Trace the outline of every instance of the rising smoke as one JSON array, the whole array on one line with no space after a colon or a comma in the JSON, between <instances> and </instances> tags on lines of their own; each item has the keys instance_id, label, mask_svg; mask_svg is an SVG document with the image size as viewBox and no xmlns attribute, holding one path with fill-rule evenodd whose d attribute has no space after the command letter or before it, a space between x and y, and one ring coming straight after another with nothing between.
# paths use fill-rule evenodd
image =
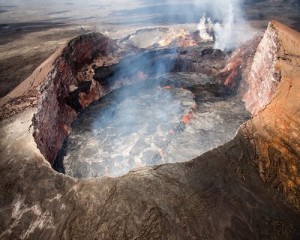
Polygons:
<instances>
[{"instance_id":1,"label":"rising smoke","mask_svg":"<svg viewBox=\"0 0 300 240\"><path fill-rule=\"evenodd\" d=\"M225 50L231 50L237 47L242 43L247 40L248 40L253 36L251 28L245 20L243 13L243 8L242 8L244 0L229 0L225 1L219 0L210 0L208 1L194 1L194 5L201 5L205 10L207 14L208 18L202 17L198 26L198 30L200 31L200 37L203 39L209 40L213 37L209 33L211 32L211 28L213 28L215 39L215 43L214 47L218 49ZM210 19L214 20L213 27L211 26L212 24Z\"/></svg>"},{"instance_id":2,"label":"rising smoke","mask_svg":"<svg viewBox=\"0 0 300 240\"><path fill-rule=\"evenodd\" d=\"M212 33L213 35L213 31L214 25L211 20L210 18L206 18L204 14L200 20L200 21L197 27L199 31L199 35L202 41L206 42L213 41L214 39Z\"/></svg>"},{"instance_id":3,"label":"rising smoke","mask_svg":"<svg viewBox=\"0 0 300 240\"><path fill-rule=\"evenodd\" d=\"M246 0L189 0L181 2L174 0L164 0L166 1L161 1L155 9L158 14L155 18L153 23L157 23L157 19L160 19L159 14L164 15L165 22L172 23L191 23L197 19L201 18L197 28L200 32L200 36L203 41L207 41L216 40L214 47L223 50L231 50L239 46L245 41L253 37L253 30L244 18L244 10L243 8ZM161 5L161 9L157 7Z\"/></svg>"}]
</instances>

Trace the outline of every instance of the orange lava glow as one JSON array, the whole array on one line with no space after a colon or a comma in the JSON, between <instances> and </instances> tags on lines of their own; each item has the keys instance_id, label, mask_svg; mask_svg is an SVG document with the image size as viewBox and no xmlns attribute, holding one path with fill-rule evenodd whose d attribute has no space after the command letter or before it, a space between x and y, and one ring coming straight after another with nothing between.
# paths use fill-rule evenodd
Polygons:
<instances>
[{"instance_id":1,"label":"orange lava glow","mask_svg":"<svg viewBox=\"0 0 300 240\"><path fill-rule=\"evenodd\" d=\"M190 113L185 114L182 119L182 120L186 125L190 123L190 122L193 117L193 113L189 112Z\"/></svg>"},{"instance_id":2,"label":"orange lava glow","mask_svg":"<svg viewBox=\"0 0 300 240\"><path fill-rule=\"evenodd\" d=\"M162 88L167 89L172 89L172 86L165 86Z\"/></svg>"}]
</instances>

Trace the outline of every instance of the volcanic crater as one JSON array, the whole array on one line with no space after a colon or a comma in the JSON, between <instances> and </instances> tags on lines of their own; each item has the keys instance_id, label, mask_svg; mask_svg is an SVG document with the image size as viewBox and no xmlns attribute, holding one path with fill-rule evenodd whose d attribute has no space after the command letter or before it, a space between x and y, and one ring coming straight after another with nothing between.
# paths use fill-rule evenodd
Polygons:
<instances>
[{"instance_id":1,"label":"volcanic crater","mask_svg":"<svg viewBox=\"0 0 300 240\"><path fill-rule=\"evenodd\" d=\"M242 78L240 69L226 69L231 54L213 48L213 43L201 42L198 32L176 31L160 29L143 29L123 39L115 41L101 34L91 33L72 40L63 51L62 56L57 61L49 80L43 85L42 98L38 112L34 118L34 135L39 148L56 170L77 178L83 178L103 176L120 176L137 167L156 165L167 163L188 161L215 147L225 143L234 137L240 125L250 118L250 114L246 109L241 99L242 95L238 90ZM140 44L144 38L148 40L147 48L141 48Z\"/></svg>"},{"instance_id":2,"label":"volcanic crater","mask_svg":"<svg viewBox=\"0 0 300 240\"><path fill-rule=\"evenodd\" d=\"M263 36L251 40L233 52L224 52L214 49L211 44L201 42L197 33L181 32L174 33L168 29L155 29L150 31L144 30L121 40L113 40L99 33L91 33L75 38L57 52L17 89L11 93L19 96L6 102L2 113L5 119L1 123L1 136L7 144L0 143L4 159L0 166L2 176L1 191L2 214L0 229L4 239L26 238L57 239L299 239L299 185L299 106L291 103L299 101L299 51L296 47L300 41L299 33L273 20ZM138 39L147 38L149 44L141 46ZM6 169L19 173L12 178ZM24 160L20 166L19 158ZM68 176L57 172L65 172Z\"/></svg>"}]
</instances>

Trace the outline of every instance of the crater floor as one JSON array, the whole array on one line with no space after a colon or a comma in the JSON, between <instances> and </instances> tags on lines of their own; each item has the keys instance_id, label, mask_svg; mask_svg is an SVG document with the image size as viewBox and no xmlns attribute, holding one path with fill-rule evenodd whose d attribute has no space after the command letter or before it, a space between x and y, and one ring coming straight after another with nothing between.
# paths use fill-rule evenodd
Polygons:
<instances>
[{"instance_id":1,"label":"crater floor","mask_svg":"<svg viewBox=\"0 0 300 240\"><path fill-rule=\"evenodd\" d=\"M78 178L105 176L116 177L122 175L135 168L170 163L188 161L215 147L225 143L234 137L240 125L248 119L250 115L245 108L243 102L237 97L225 97L217 96L211 92L202 90L194 94L195 89L200 86L209 83L208 77L191 73L172 73L158 79L149 80L150 84L145 82L122 88L114 91L85 109L72 126L72 132L65 143L61 153L65 155L63 161L64 169L67 175ZM189 83L191 90L183 88L174 87L176 79ZM171 86L162 84L167 79Z\"/></svg>"}]
</instances>

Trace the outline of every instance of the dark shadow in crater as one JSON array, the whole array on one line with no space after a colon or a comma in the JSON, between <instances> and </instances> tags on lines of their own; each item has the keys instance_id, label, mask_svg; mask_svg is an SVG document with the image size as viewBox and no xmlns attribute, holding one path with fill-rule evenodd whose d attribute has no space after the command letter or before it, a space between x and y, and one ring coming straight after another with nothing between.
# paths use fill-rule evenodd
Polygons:
<instances>
[{"instance_id":1,"label":"dark shadow in crater","mask_svg":"<svg viewBox=\"0 0 300 240\"><path fill-rule=\"evenodd\" d=\"M63 143L61 150L59 151L55 160L52 167L53 167L54 170L60 173L61 173L65 174L65 170L63 161L68 151L68 137L66 137Z\"/></svg>"}]
</instances>

